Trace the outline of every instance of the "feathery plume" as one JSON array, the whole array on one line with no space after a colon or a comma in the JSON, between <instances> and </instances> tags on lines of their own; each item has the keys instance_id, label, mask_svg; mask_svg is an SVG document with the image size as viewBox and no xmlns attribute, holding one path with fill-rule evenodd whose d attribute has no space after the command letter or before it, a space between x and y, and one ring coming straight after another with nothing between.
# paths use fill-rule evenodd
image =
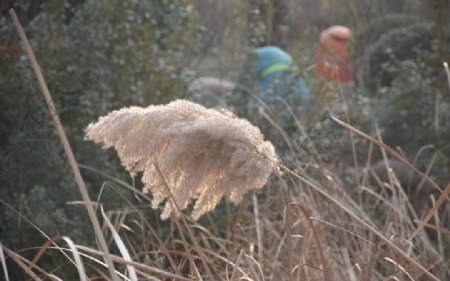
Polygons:
<instances>
[{"instance_id":1,"label":"feathery plume","mask_svg":"<svg viewBox=\"0 0 450 281\"><path fill-rule=\"evenodd\" d=\"M144 192L152 192L152 206L155 210L161 202L166 201L161 218L166 219L173 213L178 216L178 211L173 208L163 182L155 166L157 164L167 183L175 201L180 210L184 210L192 199L197 199L191 216L196 219L215 208L223 196L237 205L249 190L262 188L272 172L279 171L275 162L277 158L273 145L264 139L259 129L246 120L238 118L230 112L210 109L186 100L178 100L165 105L150 106L146 108L130 107L111 112L86 128L86 139L103 144L105 148L114 147L120 157L122 164L130 173L143 172Z\"/></svg>"}]
</instances>

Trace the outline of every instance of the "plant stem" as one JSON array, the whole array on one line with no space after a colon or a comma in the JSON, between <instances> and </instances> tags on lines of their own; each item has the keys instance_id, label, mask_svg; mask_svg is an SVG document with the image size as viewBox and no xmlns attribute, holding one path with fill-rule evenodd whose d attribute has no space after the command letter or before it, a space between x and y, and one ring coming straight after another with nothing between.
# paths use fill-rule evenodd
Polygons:
<instances>
[{"instance_id":1,"label":"plant stem","mask_svg":"<svg viewBox=\"0 0 450 281\"><path fill-rule=\"evenodd\" d=\"M100 225L93 208L91 202L85 183L82 177L71 147L59 118L57 111L53 102L48 88L39 65L36 59L22 26L19 21L14 9L10 9L9 12L16 27L18 33L24 45L26 53L30 61L44 97L58 134L62 143L70 165L74 174L76 182L78 185L84 202L93 226L95 234L98 240L100 247L104 254L103 256L104 260L108 267L112 280L116 281L120 280L114 268L114 265L111 259L106 241L101 230Z\"/></svg>"}]
</instances>

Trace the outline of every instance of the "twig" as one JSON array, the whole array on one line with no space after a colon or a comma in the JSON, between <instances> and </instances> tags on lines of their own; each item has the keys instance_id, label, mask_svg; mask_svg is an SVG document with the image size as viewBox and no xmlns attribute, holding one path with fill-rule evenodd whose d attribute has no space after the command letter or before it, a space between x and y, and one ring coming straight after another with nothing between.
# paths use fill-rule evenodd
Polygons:
<instances>
[{"instance_id":1,"label":"twig","mask_svg":"<svg viewBox=\"0 0 450 281\"><path fill-rule=\"evenodd\" d=\"M427 180L427 181L441 192L443 191L438 185L425 174L419 170L408 161L400 154L392 148L384 143L365 133L342 121L335 117L327 110L324 115L331 120L336 124L363 138L378 146L382 148L391 155L398 159L401 162L413 171L419 175Z\"/></svg>"},{"instance_id":2,"label":"twig","mask_svg":"<svg viewBox=\"0 0 450 281\"><path fill-rule=\"evenodd\" d=\"M427 226L429 221L433 215L437 210L443 203L447 198L448 200L448 196L450 193L450 181L447 186L436 201L434 205L428 212L424 219L419 223L419 226L413 234L412 237L414 237L426 224Z\"/></svg>"},{"instance_id":3,"label":"twig","mask_svg":"<svg viewBox=\"0 0 450 281\"><path fill-rule=\"evenodd\" d=\"M71 147L59 118L57 111L53 102L48 88L39 65L37 61L24 31L13 8L9 10L9 12L16 27L18 33L24 45L26 53L30 61L35 74L48 107L51 116L63 146L77 183L90 218L101 249L104 253L103 257L108 267L112 280L120 280L114 269L114 265L110 257L108 247L105 239L101 230L100 225L93 208L89 202L91 202L86 186L82 177Z\"/></svg>"}]
</instances>

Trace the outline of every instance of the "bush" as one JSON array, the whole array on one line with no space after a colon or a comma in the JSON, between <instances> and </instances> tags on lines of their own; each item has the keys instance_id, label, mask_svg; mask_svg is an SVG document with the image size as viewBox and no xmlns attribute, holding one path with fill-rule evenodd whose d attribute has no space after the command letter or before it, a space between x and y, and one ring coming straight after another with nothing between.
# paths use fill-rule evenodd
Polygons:
<instances>
[{"instance_id":1,"label":"bush","mask_svg":"<svg viewBox=\"0 0 450 281\"><path fill-rule=\"evenodd\" d=\"M69 139L79 162L122 178L124 173L115 154L103 152L96 146L83 140L83 131L87 124L113 108L129 104L141 104L156 103L168 100L182 92L185 87L184 74L189 70L190 56L195 53L196 43L200 36L196 23L196 15L184 1L88 1L75 7L70 6L69 1L61 1L42 4L36 16L26 28L31 45L40 64ZM91 231L85 231L88 222L83 208L78 206L68 206L66 202L79 200L78 191L50 119L29 63L18 46L19 39L7 13L3 13L1 20L0 79L0 184L4 200L51 236L66 234L83 245L94 242ZM12 248L40 245L45 240L26 223L17 220L17 214L1 204L0 237ZM82 170L95 201L105 179L98 175ZM106 208L120 208L116 194L110 192L100 197ZM34 1L24 2L20 7L31 5ZM18 15L23 19L25 11Z\"/></svg>"},{"instance_id":2,"label":"bush","mask_svg":"<svg viewBox=\"0 0 450 281\"><path fill-rule=\"evenodd\" d=\"M445 184L448 179L448 172L450 168L450 148L446 142L450 137L449 107L450 103L444 70L441 63L450 58L450 52L441 48L443 42L450 43L450 31L442 30L439 22L425 19L407 22L407 18L402 18L397 22L400 26L389 29L395 21L385 27L388 29L383 32L375 29L374 34L380 34L378 39L364 49L362 62L359 71L360 92L370 97L373 103L373 117L380 126L382 132L383 140L392 147L400 146L410 159L414 158L420 149L425 146L433 145L433 149L426 150L419 160L418 166L424 169L429 165L432 158L436 157L439 164L435 163L433 169L435 175L441 184Z\"/></svg>"}]
</instances>

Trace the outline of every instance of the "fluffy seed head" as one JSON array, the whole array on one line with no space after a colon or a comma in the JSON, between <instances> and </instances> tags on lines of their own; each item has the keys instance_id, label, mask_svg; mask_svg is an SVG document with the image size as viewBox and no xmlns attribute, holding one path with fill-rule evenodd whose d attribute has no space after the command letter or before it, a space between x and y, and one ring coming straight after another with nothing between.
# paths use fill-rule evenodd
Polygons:
<instances>
[{"instance_id":1,"label":"fluffy seed head","mask_svg":"<svg viewBox=\"0 0 450 281\"><path fill-rule=\"evenodd\" d=\"M156 168L155 163L159 167L178 208L182 210L187 207L191 199L197 199L191 216L195 219L214 209L223 196L237 204L250 189L259 189L264 185L272 172L278 169L275 162L277 158L273 145L264 139L259 129L246 120L238 118L230 112L210 109L185 100L178 100L165 105L150 106L146 108L130 107L111 112L86 128L86 139L103 144L104 148L114 147L118 154L124 167L132 173L143 172L144 192L151 192L153 196L152 207L156 209L160 203L166 200L161 219L167 219L171 213L179 215L178 211L170 201L171 196Z\"/></svg>"}]
</instances>

